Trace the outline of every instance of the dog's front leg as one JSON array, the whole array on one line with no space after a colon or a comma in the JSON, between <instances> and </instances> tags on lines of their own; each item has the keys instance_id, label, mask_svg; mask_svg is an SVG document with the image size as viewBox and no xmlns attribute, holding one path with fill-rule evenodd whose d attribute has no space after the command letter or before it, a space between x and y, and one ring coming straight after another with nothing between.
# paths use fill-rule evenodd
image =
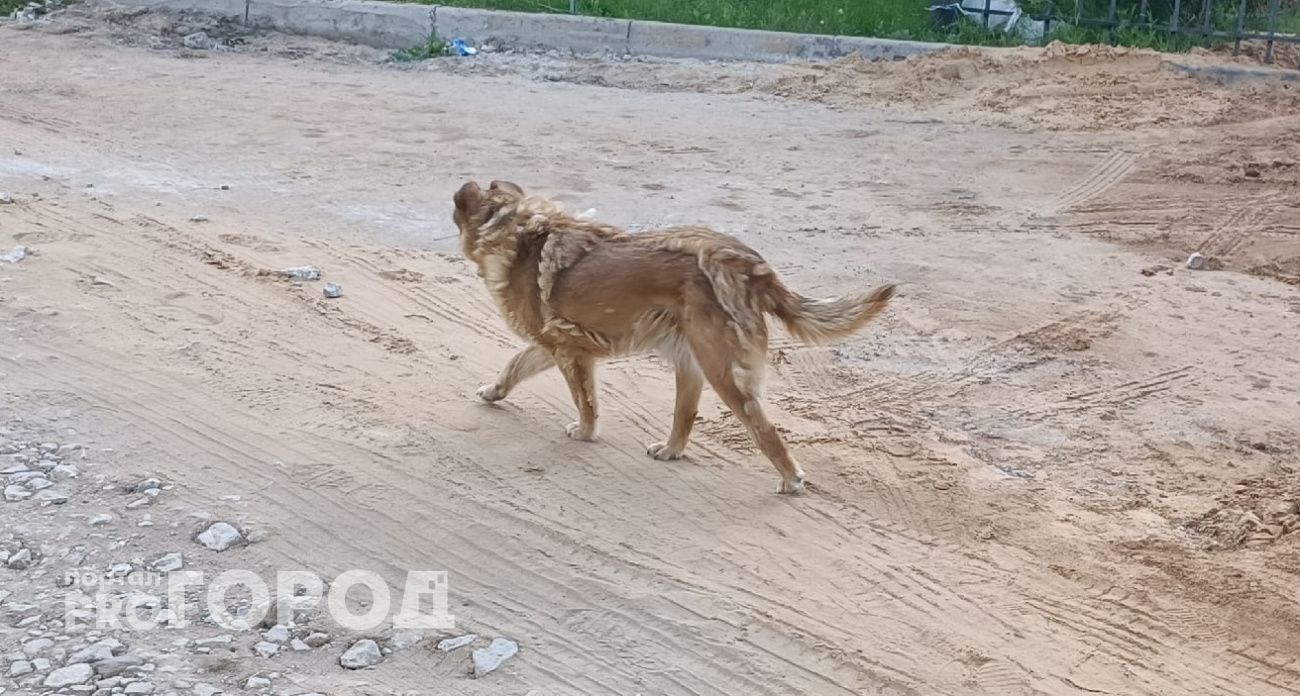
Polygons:
<instances>
[{"instance_id":1,"label":"dog's front leg","mask_svg":"<svg viewBox=\"0 0 1300 696\"><path fill-rule=\"evenodd\" d=\"M699 367L692 356L687 359L678 359L676 366L676 399L673 423L668 441L652 444L646 450L656 460L672 460L679 459L688 442L696 418L704 380Z\"/></svg>"},{"instance_id":2,"label":"dog's front leg","mask_svg":"<svg viewBox=\"0 0 1300 696\"><path fill-rule=\"evenodd\" d=\"M570 438L589 441L595 439L597 415L595 373L595 362L592 357L584 355L570 355L561 353L555 356L555 362L565 377L579 415L579 421L566 426L566 432Z\"/></svg>"},{"instance_id":3,"label":"dog's front leg","mask_svg":"<svg viewBox=\"0 0 1300 696\"><path fill-rule=\"evenodd\" d=\"M477 396L487 402L494 402L504 399L522 381L554 366L555 362L550 351L537 345L531 345L513 357L499 375L494 384L481 386L477 391Z\"/></svg>"}]
</instances>

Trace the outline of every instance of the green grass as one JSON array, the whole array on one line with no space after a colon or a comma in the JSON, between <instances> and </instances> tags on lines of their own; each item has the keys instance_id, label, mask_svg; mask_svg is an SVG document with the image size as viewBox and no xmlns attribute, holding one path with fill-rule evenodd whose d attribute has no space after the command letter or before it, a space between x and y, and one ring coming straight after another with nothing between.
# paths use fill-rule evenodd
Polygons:
<instances>
[{"instance_id":1,"label":"green grass","mask_svg":"<svg viewBox=\"0 0 1300 696\"><path fill-rule=\"evenodd\" d=\"M432 34L426 43L422 45L397 51L391 54L393 60L399 62L416 62L450 54L448 42L440 38L436 34Z\"/></svg>"},{"instance_id":2,"label":"green grass","mask_svg":"<svg viewBox=\"0 0 1300 696\"><path fill-rule=\"evenodd\" d=\"M0 18L7 18L16 10L24 8L26 5L28 0L0 0Z\"/></svg>"},{"instance_id":3,"label":"green grass","mask_svg":"<svg viewBox=\"0 0 1300 696\"><path fill-rule=\"evenodd\" d=\"M906 39L920 39L931 37L926 0L579 0L579 12L584 15L702 25L827 34L854 35ZM532 12L568 13L568 0L438 0L436 4Z\"/></svg>"},{"instance_id":4,"label":"green grass","mask_svg":"<svg viewBox=\"0 0 1300 696\"><path fill-rule=\"evenodd\" d=\"M999 31L986 31L975 22L962 22L958 27L944 31L931 25L927 0L579 0L578 9L584 15L716 26L983 45L1016 45L1020 40ZM1118 0L1118 17L1127 24L1114 30L1085 27L1068 27L1051 37L1069 43L1110 43L1168 51L1182 51L1207 43L1200 39L1135 27L1141 0ZM568 0L408 0L446 5L530 12L568 13ZM1049 12L1068 22L1076 10L1075 0L1022 0L1022 6L1031 16L1043 16ZM1234 0L1215 0L1211 27L1230 32L1235 26L1238 3ZM1300 0L1282 0L1282 12L1277 30L1281 33L1300 33ZM1264 30L1268 0L1248 0L1247 30ZM1179 20L1183 26L1200 26L1201 0L1183 0ZM1168 21L1172 13L1173 0L1148 0L1150 20ZM1109 0L1078 0L1083 16L1105 18Z\"/></svg>"}]
</instances>

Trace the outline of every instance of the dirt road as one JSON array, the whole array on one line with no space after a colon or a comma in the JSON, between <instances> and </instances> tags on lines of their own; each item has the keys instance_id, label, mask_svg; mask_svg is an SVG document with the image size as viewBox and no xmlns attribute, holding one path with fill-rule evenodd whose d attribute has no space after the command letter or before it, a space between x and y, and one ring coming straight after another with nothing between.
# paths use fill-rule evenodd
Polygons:
<instances>
[{"instance_id":1,"label":"dirt road","mask_svg":"<svg viewBox=\"0 0 1300 696\"><path fill-rule=\"evenodd\" d=\"M177 501L265 528L266 540L236 553L249 568L372 569L398 585L407 569L449 570L453 610L465 630L517 639L523 651L488 679L465 679L465 656L421 649L394 656L374 670L344 672L323 652L281 658L328 694L1240 694L1300 694L1300 530L1284 507L1300 498L1300 287L1300 137L1295 90L1265 85L1246 93L1195 83L1142 53L945 55L901 64L785 68L485 55L475 64L378 65L367 52L278 37L252 37L236 52L122 46L145 30L97 16L24 31L0 26L0 191L0 242L33 250L20 264L0 264L0 392L10 413L95 433L178 485ZM700 221L743 237L805 295L831 295L896 281L903 291L885 320L836 348L808 348L777 338L768 398L817 490L798 499L774 495L777 478L710 394L685 462L653 462L643 448L666 433L673 401L669 374L652 359L618 360L602 369L602 439L591 445L564 438L572 407L558 375L539 377L498 408L472 398L518 346L451 240L450 193L467 179L507 178L628 227ZM314 264L346 291L337 301L262 271ZM1225 270L1187 271L1179 261L1199 248ZM213 679L239 679L239 664L221 663Z\"/></svg>"}]
</instances>

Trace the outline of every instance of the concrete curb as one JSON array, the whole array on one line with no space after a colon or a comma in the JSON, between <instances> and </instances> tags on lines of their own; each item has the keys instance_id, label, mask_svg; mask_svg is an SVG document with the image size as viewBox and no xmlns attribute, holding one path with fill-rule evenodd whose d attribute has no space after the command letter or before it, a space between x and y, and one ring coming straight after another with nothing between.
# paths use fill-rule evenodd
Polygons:
<instances>
[{"instance_id":1,"label":"concrete curb","mask_svg":"<svg viewBox=\"0 0 1300 696\"><path fill-rule=\"evenodd\" d=\"M350 0L245 0L247 5L245 19L250 25L268 28L285 33L315 36L332 40L348 41L377 48L398 50L425 45L434 33L433 9L428 6L379 2L361 2ZM197 2L201 0L153 0L160 2ZM226 3L232 0L212 0L217 3Z\"/></svg>"},{"instance_id":2,"label":"concrete curb","mask_svg":"<svg viewBox=\"0 0 1300 696\"><path fill-rule=\"evenodd\" d=\"M492 43L512 47L568 50L582 53L603 51L652 57L774 62L802 59L831 59L856 54L875 59L896 59L942 49L944 44L722 28L568 15L524 13L358 0L113 0L119 5L169 10L200 10L223 16L242 17L247 23L286 33L344 40L378 48L398 50L422 45L435 35L442 39L463 38L472 44Z\"/></svg>"},{"instance_id":3,"label":"concrete curb","mask_svg":"<svg viewBox=\"0 0 1300 696\"><path fill-rule=\"evenodd\" d=\"M463 38L472 45L491 43L509 47L557 49L582 53L607 51L612 53L671 58L765 62L833 59L856 54L869 59L895 60L950 47L946 44L724 28L567 15L509 12L361 0L113 0L121 5L169 10L199 10L219 15L238 17L250 24L288 33L347 41L382 49L399 50L424 45L434 35L442 39ZM1183 73L1228 84L1251 81L1300 81L1300 70L1187 64L1170 57L1164 62Z\"/></svg>"}]
</instances>

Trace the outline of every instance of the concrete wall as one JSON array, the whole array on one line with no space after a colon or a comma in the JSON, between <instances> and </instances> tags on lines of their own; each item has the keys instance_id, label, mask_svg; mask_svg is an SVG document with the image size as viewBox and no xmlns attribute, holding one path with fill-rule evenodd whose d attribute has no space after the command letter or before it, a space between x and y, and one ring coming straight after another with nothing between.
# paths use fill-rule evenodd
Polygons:
<instances>
[{"instance_id":1,"label":"concrete wall","mask_svg":"<svg viewBox=\"0 0 1300 696\"><path fill-rule=\"evenodd\" d=\"M798 59L832 59L856 53L872 58L899 58L944 47L939 44L708 27L566 15L505 12L450 7L355 0L115 0L121 5L176 10L201 10L220 15L245 17L252 24L291 34L309 35L395 50L423 45L435 33L440 39L464 38L474 46L491 41L503 46L538 47L581 52L606 52L660 57L777 62Z\"/></svg>"}]
</instances>

